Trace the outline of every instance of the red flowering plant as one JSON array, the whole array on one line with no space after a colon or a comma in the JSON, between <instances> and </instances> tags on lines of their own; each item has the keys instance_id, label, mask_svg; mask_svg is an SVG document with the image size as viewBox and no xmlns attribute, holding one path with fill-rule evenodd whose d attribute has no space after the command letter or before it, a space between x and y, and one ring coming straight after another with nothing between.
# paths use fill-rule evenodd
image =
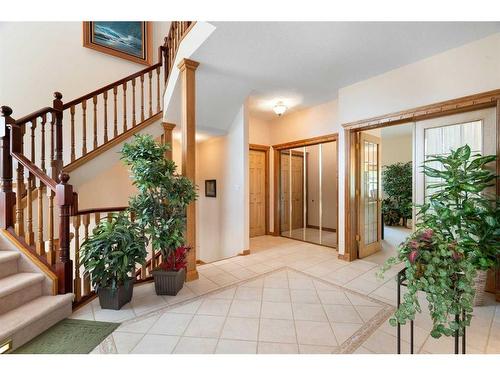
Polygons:
<instances>
[{"instance_id":1,"label":"red flowering plant","mask_svg":"<svg viewBox=\"0 0 500 375\"><path fill-rule=\"evenodd\" d=\"M162 270L167 271L179 271L187 267L187 255L191 247L185 246L179 246L176 250L172 252L167 256L166 260L162 262L159 266Z\"/></svg>"}]
</instances>

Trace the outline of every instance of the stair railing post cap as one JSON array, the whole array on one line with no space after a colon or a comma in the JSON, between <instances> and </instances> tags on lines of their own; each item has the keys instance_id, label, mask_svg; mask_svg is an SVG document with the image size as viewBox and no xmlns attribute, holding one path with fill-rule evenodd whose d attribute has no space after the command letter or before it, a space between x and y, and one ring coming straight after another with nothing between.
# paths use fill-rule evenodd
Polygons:
<instances>
[{"instance_id":1,"label":"stair railing post cap","mask_svg":"<svg viewBox=\"0 0 500 375\"><path fill-rule=\"evenodd\" d=\"M65 173L62 172L61 174L60 172L59 179L63 185L67 184L70 178L69 174Z\"/></svg>"},{"instance_id":2,"label":"stair railing post cap","mask_svg":"<svg viewBox=\"0 0 500 375\"><path fill-rule=\"evenodd\" d=\"M3 117L9 117L13 112L12 108L11 108L8 106L1 106L1 113Z\"/></svg>"},{"instance_id":3,"label":"stair railing post cap","mask_svg":"<svg viewBox=\"0 0 500 375\"><path fill-rule=\"evenodd\" d=\"M58 100L61 100L63 96L61 93L56 91L55 93L54 91L54 98Z\"/></svg>"}]
</instances>

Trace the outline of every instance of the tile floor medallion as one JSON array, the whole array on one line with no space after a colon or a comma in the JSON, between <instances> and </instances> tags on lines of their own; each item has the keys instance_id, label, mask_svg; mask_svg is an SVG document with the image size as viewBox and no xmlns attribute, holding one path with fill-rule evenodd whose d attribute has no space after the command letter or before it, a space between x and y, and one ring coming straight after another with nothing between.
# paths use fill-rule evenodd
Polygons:
<instances>
[{"instance_id":1,"label":"tile floor medallion","mask_svg":"<svg viewBox=\"0 0 500 375\"><path fill-rule=\"evenodd\" d=\"M93 353L309 353L353 353L379 327L384 323L395 309L384 302L287 267L284 267L267 273L170 306L124 322L119 328L96 348Z\"/></svg>"}]
</instances>

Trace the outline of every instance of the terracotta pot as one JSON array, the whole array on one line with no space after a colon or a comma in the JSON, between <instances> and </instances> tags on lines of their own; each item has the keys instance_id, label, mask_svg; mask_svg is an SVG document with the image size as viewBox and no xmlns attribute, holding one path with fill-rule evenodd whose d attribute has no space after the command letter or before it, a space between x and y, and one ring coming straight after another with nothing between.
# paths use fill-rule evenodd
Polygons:
<instances>
[{"instance_id":1,"label":"terracotta pot","mask_svg":"<svg viewBox=\"0 0 500 375\"><path fill-rule=\"evenodd\" d=\"M474 284L475 294L473 302L473 306L482 306L484 303L485 295L485 291L487 276L487 271L479 270L478 269L476 277L474 279Z\"/></svg>"},{"instance_id":2,"label":"terracotta pot","mask_svg":"<svg viewBox=\"0 0 500 375\"><path fill-rule=\"evenodd\" d=\"M159 269L153 271L154 282L155 286L155 290L157 295L170 295L175 296L182 288L184 284L185 278L185 268L178 271L166 271Z\"/></svg>"},{"instance_id":3,"label":"terracotta pot","mask_svg":"<svg viewBox=\"0 0 500 375\"><path fill-rule=\"evenodd\" d=\"M122 306L131 301L133 293L134 279L130 279L126 281L125 280L124 285L119 286L116 288L99 288L97 293L99 298L99 302L102 309L120 310Z\"/></svg>"}]
</instances>

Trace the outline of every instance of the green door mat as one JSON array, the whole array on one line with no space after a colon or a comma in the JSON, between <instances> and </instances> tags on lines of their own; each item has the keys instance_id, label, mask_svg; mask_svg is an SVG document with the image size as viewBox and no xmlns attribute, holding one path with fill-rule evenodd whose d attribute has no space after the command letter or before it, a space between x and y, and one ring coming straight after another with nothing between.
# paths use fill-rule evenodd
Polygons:
<instances>
[{"instance_id":1,"label":"green door mat","mask_svg":"<svg viewBox=\"0 0 500 375\"><path fill-rule=\"evenodd\" d=\"M112 323L96 321L69 319L65 319L58 323L13 352L15 354L88 354L118 327L120 323Z\"/></svg>"}]
</instances>

